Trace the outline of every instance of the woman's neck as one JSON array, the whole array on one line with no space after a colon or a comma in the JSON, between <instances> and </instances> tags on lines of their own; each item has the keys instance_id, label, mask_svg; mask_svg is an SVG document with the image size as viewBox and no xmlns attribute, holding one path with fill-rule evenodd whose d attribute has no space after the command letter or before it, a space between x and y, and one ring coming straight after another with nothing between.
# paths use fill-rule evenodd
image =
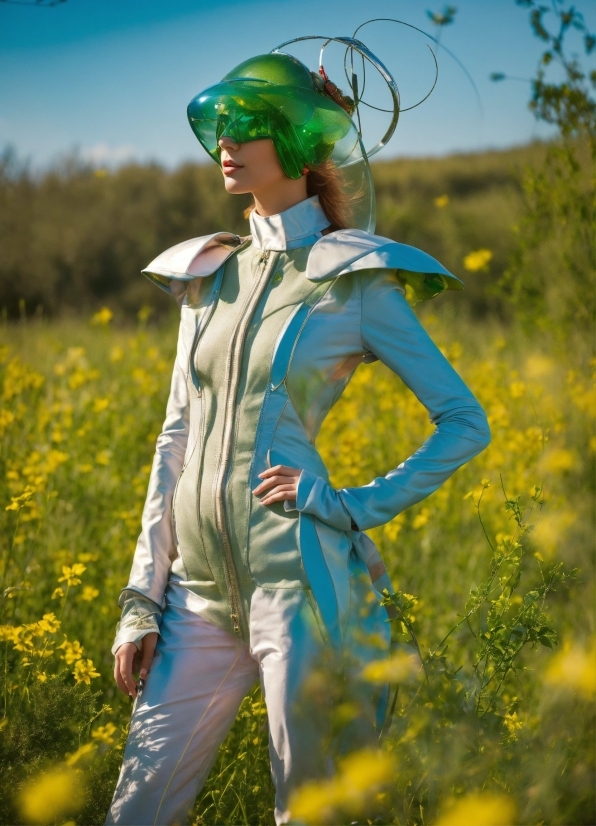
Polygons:
<instances>
[{"instance_id":1,"label":"woman's neck","mask_svg":"<svg viewBox=\"0 0 596 826\"><path fill-rule=\"evenodd\" d=\"M254 198L255 205L255 209L258 215L265 217L276 215L289 209L304 200L308 197L306 181L306 177L304 174L300 179L294 179L286 178L282 184L277 183L273 186L252 193Z\"/></svg>"}]
</instances>

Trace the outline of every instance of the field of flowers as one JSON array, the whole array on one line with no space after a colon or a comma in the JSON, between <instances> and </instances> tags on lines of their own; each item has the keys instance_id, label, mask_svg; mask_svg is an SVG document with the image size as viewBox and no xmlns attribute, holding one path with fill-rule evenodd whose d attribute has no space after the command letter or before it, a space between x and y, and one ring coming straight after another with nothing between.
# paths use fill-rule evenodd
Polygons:
<instances>
[{"instance_id":1,"label":"field of flowers","mask_svg":"<svg viewBox=\"0 0 596 826\"><path fill-rule=\"evenodd\" d=\"M396 591L395 652L389 662L368 667L361 680L393 683L392 716L375 751L348 755L331 781L301 789L292 803L297 818L305 823L486 824L594 824L594 670L592 472L596 439L585 440L596 405L590 360L523 337L515 328L468 322L439 300L422 313L423 323L486 408L493 435L491 446L429 498L371 533L387 562ZM88 321L24 322L0 328L0 466L1 686L0 823L102 823L117 775L130 712L129 702L113 685L110 648L119 612L115 600L126 581L137 536L155 440L162 422L176 339L175 319L152 326L147 309L140 310L136 328L116 325L106 307ZM337 485L364 484L408 456L431 430L424 409L392 373L379 363L361 367L325 425L317 443ZM266 712L257 689L246 699L192 816L194 824L272 824L272 793L267 754ZM339 685L327 688L340 723L351 712Z\"/></svg>"}]
</instances>

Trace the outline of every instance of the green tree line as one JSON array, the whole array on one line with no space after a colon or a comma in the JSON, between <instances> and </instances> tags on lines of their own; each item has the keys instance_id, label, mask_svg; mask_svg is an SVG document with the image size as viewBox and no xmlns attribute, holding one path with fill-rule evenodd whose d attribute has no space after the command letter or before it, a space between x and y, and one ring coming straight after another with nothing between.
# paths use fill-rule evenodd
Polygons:
<instances>
[{"instance_id":1,"label":"green tree line","mask_svg":"<svg viewBox=\"0 0 596 826\"><path fill-rule=\"evenodd\" d=\"M168 300L138 274L158 253L182 240L222 230L245 235L250 231L243 215L248 199L226 194L217 165L185 164L171 171L154 164L130 164L113 171L95 168L71 156L43 174L34 174L9 150L0 158L0 305L6 318L42 313L46 316L90 311L106 303L121 316L135 314L143 303L161 311L169 307ZM542 144L512 150L461 155L438 159L395 159L372 165L378 202L377 233L426 250L466 282L466 293L457 296L459 309L465 305L476 314L499 311L501 300L487 293L487 284L495 283L506 268L515 240L510 227L520 219L524 209L522 169L539 165L546 150ZM476 248L487 248L493 255L489 268L477 273L466 273L462 259Z\"/></svg>"}]
</instances>

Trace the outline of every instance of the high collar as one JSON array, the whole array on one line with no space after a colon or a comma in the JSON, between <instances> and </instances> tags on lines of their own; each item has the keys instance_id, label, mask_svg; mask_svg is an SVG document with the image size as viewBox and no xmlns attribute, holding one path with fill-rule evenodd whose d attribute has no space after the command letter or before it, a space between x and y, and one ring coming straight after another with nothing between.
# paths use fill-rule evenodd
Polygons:
<instances>
[{"instance_id":1,"label":"high collar","mask_svg":"<svg viewBox=\"0 0 596 826\"><path fill-rule=\"evenodd\" d=\"M251 213L249 219L253 245L259 249L276 251L289 250L312 245L322 236L321 230L331 225L320 205L318 196L315 195L302 201L288 209L278 214L266 217L258 215L254 209Z\"/></svg>"}]
</instances>

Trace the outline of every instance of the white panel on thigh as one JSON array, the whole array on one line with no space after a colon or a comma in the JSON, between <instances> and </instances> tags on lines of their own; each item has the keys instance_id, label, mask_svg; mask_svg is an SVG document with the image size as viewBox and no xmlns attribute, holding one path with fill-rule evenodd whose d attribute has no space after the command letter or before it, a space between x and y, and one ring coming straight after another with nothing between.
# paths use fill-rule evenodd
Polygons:
<instances>
[{"instance_id":1,"label":"white panel on thigh","mask_svg":"<svg viewBox=\"0 0 596 826\"><path fill-rule=\"evenodd\" d=\"M314 655L322 649L324 645L317 618L312 608L309 597L310 592L302 589L268 589L257 587L251 597L250 622L250 647L252 656L259 661L268 654L276 654L281 658L291 657L295 651L298 656Z\"/></svg>"},{"instance_id":2,"label":"white panel on thigh","mask_svg":"<svg viewBox=\"0 0 596 826\"><path fill-rule=\"evenodd\" d=\"M166 590L165 595L166 605L176 608L183 608L189 610L198 615L209 605L208 600L192 592L187 588L180 584L181 578L177 575L171 575Z\"/></svg>"}]
</instances>

